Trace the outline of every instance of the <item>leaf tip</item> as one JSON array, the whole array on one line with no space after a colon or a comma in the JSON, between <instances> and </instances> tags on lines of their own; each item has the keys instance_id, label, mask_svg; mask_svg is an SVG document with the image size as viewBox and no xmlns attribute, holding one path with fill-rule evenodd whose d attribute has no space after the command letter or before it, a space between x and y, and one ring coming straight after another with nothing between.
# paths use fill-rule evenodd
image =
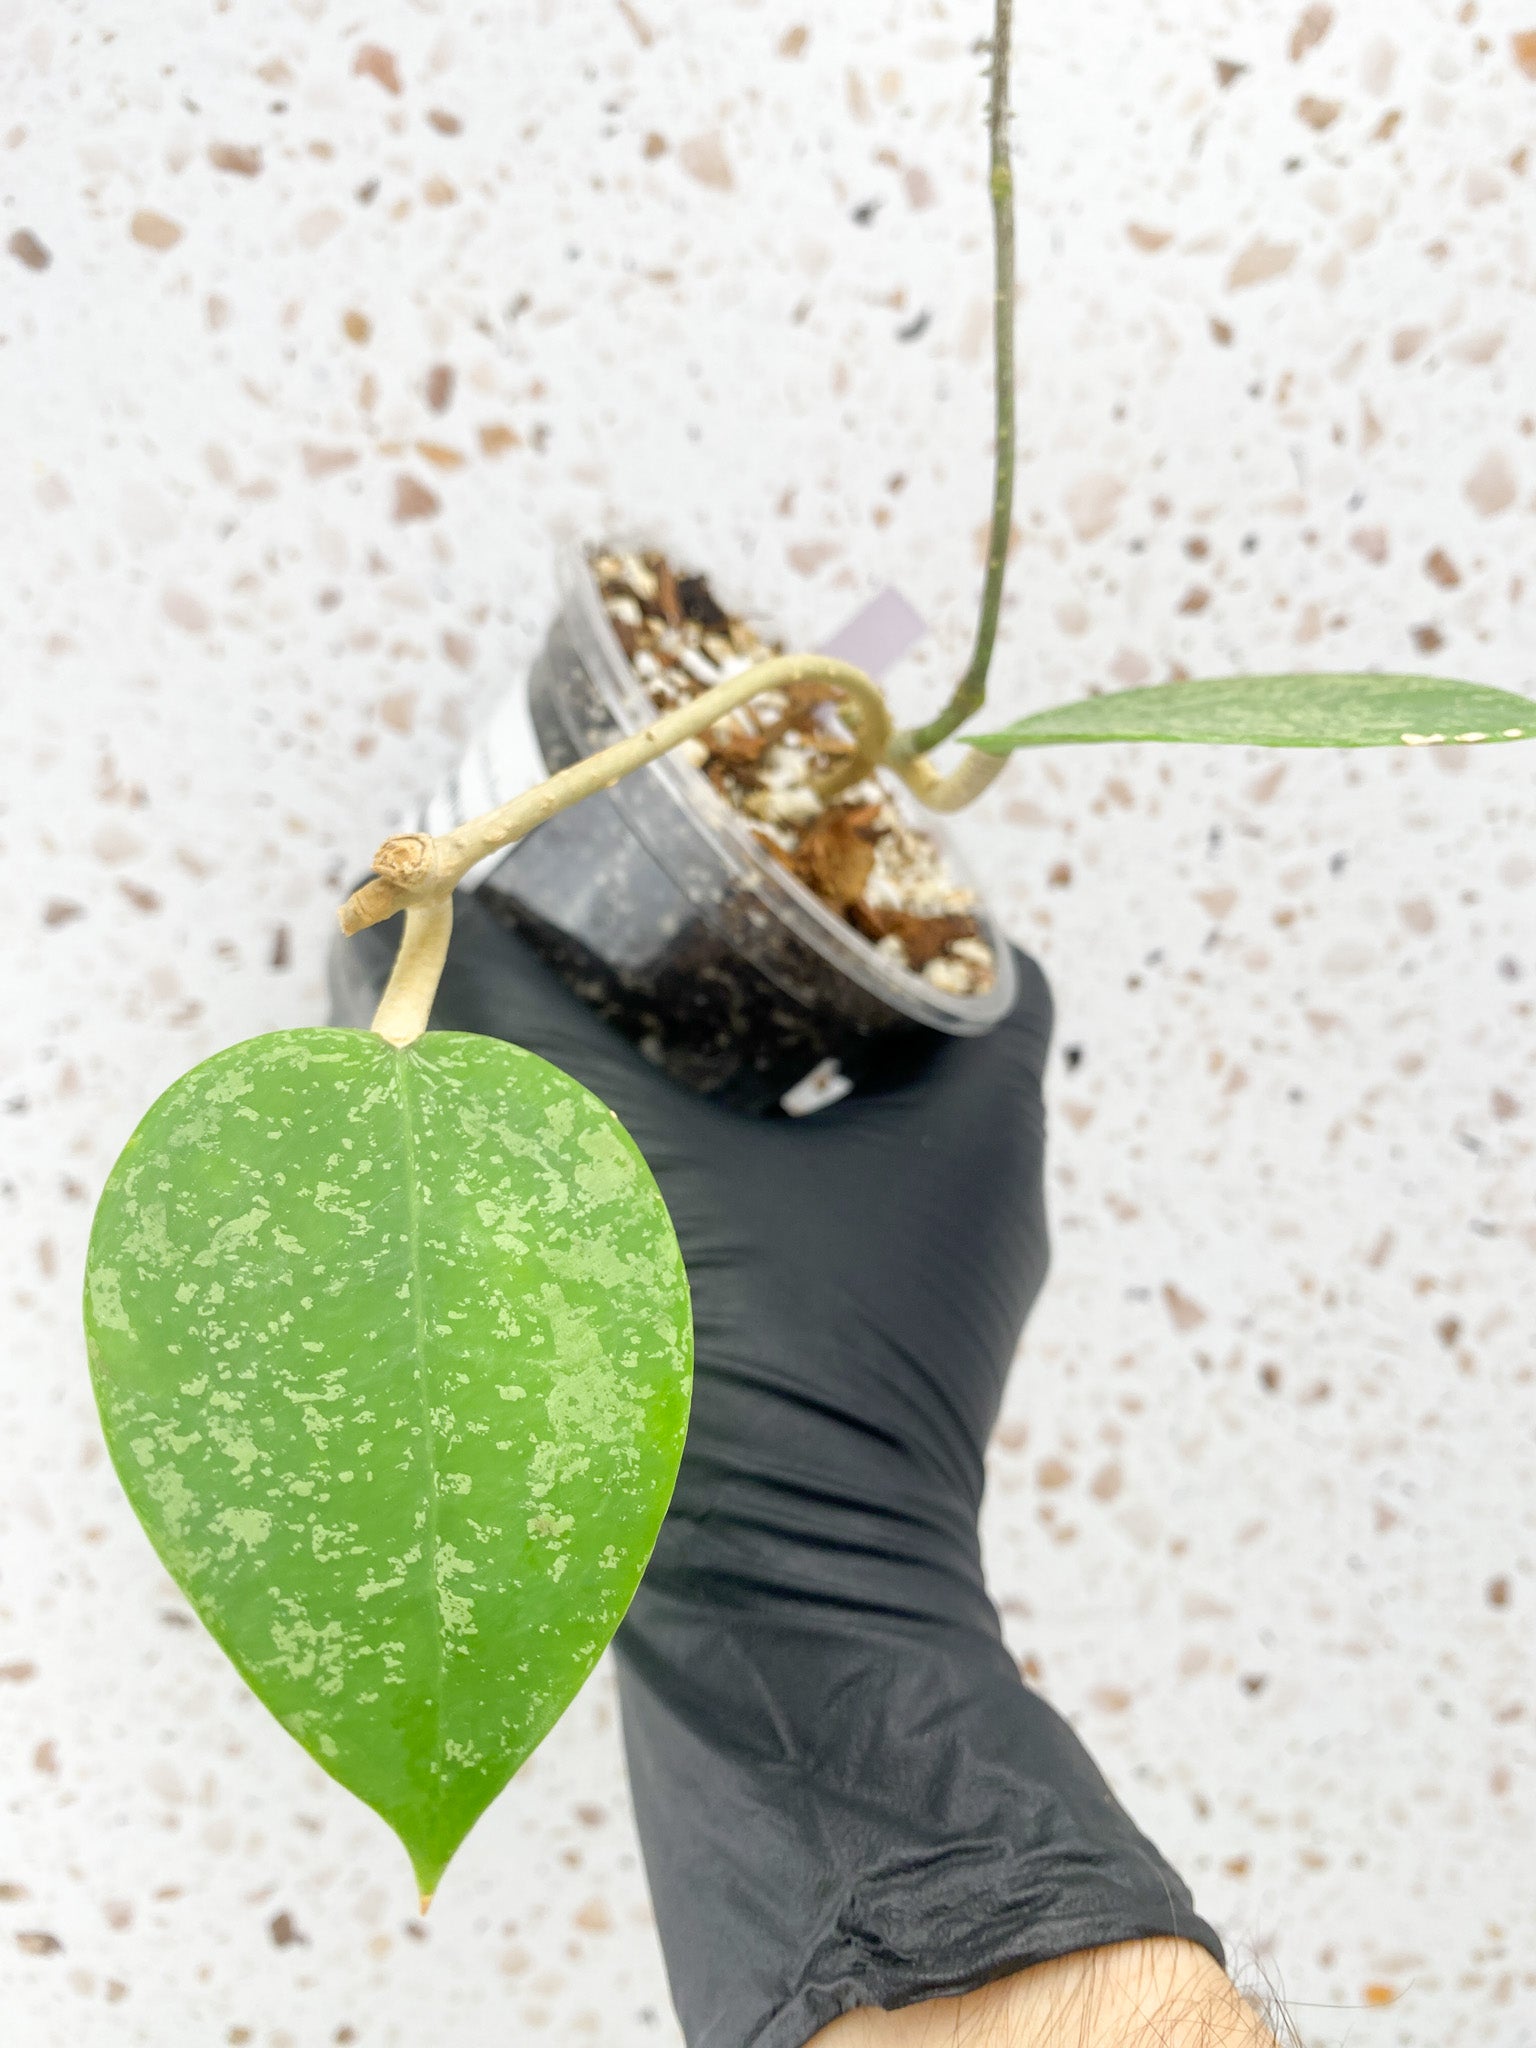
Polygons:
<instances>
[{"instance_id":1,"label":"leaf tip","mask_svg":"<svg viewBox=\"0 0 1536 2048\"><path fill-rule=\"evenodd\" d=\"M426 1917L430 1909L434 1895L433 1891L421 1890L419 1897L419 1910L422 1917Z\"/></svg>"}]
</instances>

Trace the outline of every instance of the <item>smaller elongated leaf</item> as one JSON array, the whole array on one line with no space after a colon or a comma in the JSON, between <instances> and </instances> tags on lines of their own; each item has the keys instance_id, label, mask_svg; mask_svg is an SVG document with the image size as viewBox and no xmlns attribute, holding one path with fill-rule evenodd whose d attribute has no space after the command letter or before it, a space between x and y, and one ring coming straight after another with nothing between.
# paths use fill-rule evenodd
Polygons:
<instances>
[{"instance_id":1,"label":"smaller elongated leaf","mask_svg":"<svg viewBox=\"0 0 1536 2048\"><path fill-rule=\"evenodd\" d=\"M1122 741L1301 747L1347 747L1484 742L1536 738L1536 703L1517 694L1488 686L1423 676L1364 674L1298 674L1181 681L1107 694L1023 717L997 733L963 735L967 744L994 755L1029 746Z\"/></svg>"},{"instance_id":2,"label":"smaller elongated leaf","mask_svg":"<svg viewBox=\"0 0 1536 2048\"><path fill-rule=\"evenodd\" d=\"M469 1827L570 1703L633 1596L672 1490L686 1427L691 1358L689 1293L671 1221L643 1159L612 1113L583 1087L535 1055L489 1038L434 1031L402 1051L362 1031L301 1029L237 1044L183 1077L151 1108L111 1173L95 1219L87 1273L85 1326L108 1447L127 1494L166 1566L258 1696L323 1767L395 1827L428 1895Z\"/></svg>"}]
</instances>

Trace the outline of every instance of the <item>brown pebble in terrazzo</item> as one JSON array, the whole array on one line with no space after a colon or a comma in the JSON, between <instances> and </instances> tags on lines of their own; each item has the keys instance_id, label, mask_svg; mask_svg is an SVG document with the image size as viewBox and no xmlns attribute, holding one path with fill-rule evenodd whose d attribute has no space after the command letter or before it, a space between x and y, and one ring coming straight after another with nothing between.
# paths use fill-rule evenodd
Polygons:
<instances>
[{"instance_id":1,"label":"brown pebble in terrazzo","mask_svg":"<svg viewBox=\"0 0 1536 2048\"><path fill-rule=\"evenodd\" d=\"M1399 1995L1390 1985L1372 1982L1364 1987L1362 1998L1364 2005L1371 2007L1386 2007L1396 2003Z\"/></svg>"},{"instance_id":2,"label":"brown pebble in terrazzo","mask_svg":"<svg viewBox=\"0 0 1536 2048\"><path fill-rule=\"evenodd\" d=\"M1386 560L1389 548L1387 532L1381 527L1361 528L1350 537L1349 546L1369 562L1378 565Z\"/></svg>"},{"instance_id":3,"label":"brown pebble in terrazzo","mask_svg":"<svg viewBox=\"0 0 1536 2048\"><path fill-rule=\"evenodd\" d=\"M667 152L668 145L665 139L660 133L652 131L645 136L642 146L642 156L647 160L655 160Z\"/></svg>"},{"instance_id":4,"label":"brown pebble in terrazzo","mask_svg":"<svg viewBox=\"0 0 1536 2048\"><path fill-rule=\"evenodd\" d=\"M269 1934L274 1946L308 1945L308 1938L298 1928L291 1914L285 1910L275 1915L269 1923Z\"/></svg>"},{"instance_id":5,"label":"brown pebble in terrazzo","mask_svg":"<svg viewBox=\"0 0 1536 2048\"><path fill-rule=\"evenodd\" d=\"M459 117L445 110L433 109L428 112L427 119L430 124L438 133L449 136L455 136L461 133L463 124Z\"/></svg>"},{"instance_id":6,"label":"brown pebble in terrazzo","mask_svg":"<svg viewBox=\"0 0 1536 2048\"><path fill-rule=\"evenodd\" d=\"M1129 223L1125 231L1133 246L1146 253L1156 253L1167 247L1173 238L1171 231L1149 227L1138 223Z\"/></svg>"},{"instance_id":7,"label":"brown pebble in terrazzo","mask_svg":"<svg viewBox=\"0 0 1536 2048\"><path fill-rule=\"evenodd\" d=\"M786 550L786 557L791 567L800 575L812 575L833 560L841 551L840 544L829 541L794 544Z\"/></svg>"},{"instance_id":8,"label":"brown pebble in terrazzo","mask_svg":"<svg viewBox=\"0 0 1536 2048\"><path fill-rule=\"evenodd\" d=\"M1059 1490L1070 1483L1073 1476L1072 1469L1061 1459L1052 1457L1041 1461L1036 1473L1036 1483L1042 1490Z\"/></svg>"},{"instance_id":9,"label":"brown pebble in terrazzo","mask_svg":"<svg viewBox=\"0 0 1536 2048\"><path fill-rule=\"evenodd\" d=\"M573 1917L576 1925L589 1932L604 1933L612 1931L614 1924L612 1913L606 1902L599 1898L593 1898L585 1903Z\"/></svg>"},{"instance_id":10,"label":"brown pebble in terrazzo","mask_svg":"<svg viewBox=\"0 0 1536 2048\"><path fill-rule=\"evenodd\" d=\"M1298 252L1297 245L1273 242L1260 235L1252 240L1236 257L1227 276L1227 288L1231 290L1241 289L1272 280L1288 271L1292 266Z\"/></svg>"},{"instance_id":11,"label":"brown pebble in terrazzo","mask_svg":"<svg viewBox=\"0 0 1536 2048\"><path fill-rule=\"evenodd\" d=\"M1490 331L1468 337L1455 346L1454 353L1459 360L1480 365L1492 361L1502 348L1506 337L1502 331Z\"/></svg>"},{"instance_id":12,"label":"brown pebble in terrazzo","mask_svg":"<svg viewBox=\"0 0 1536 2048\"><path fill-rule=\"evenodd\" d=\"M1196 1302L1184 1294L1171 1283L1164 1283L1160 1293L1176 1329L1182 1332L1198 1326L1207 1319L1207 1312Z\"/></svg>"},{"instance_id":13,"label":"brown pebble in terrazzo","mask_svg":"<svg viewBox=\"0 0 1536 2048\"><path fill-rule=\"evenodd\" d=\"M425 381L426 402L431 410L440 413L447 410L452 401L456 384L456 373L452 366L444 363L431 366Z\"/></svg>"},{"instance_id":14,"label":"brown pebble in terrazzo","mask_svg":"<svg viewBox=\"0 0 1536 2048\"><path fill-rule=\"evenodd\" d=\"M132 238L143 246L162 252L171 248L181 239L184 231L178 224L158 212L146 209L137 211L132 217L130 231Z\"/></svg>"},{"instance_id":15,"label":"brown pebble in terrazzo","mask_svg":"<svg viewBox=\"0 0 1536 2048\"><path fill-rule=\"evenodd\" d=\"M679 146L678 155L681 166L696 181L712 189L726 191L734 187L734 175L719 134L713 132L688 139Z\"/></svg>"},{"instance_id":16,"label":"brown pebble in terrazzo","mask_svg":"<svg viewBox=\"0 0 1536 2048\"><path fill-rule=\"evenodd\" d=\"M257 147L216 142L209 145L208 157L214 167L225 172L250 178L258 175L263 167L262 151Z\"/></svg>"},{"instance_id":17,"label":"brown pebble in terrazzo","mask_svg":"<svg viewBox=\"0 0 1536 2048\"><path fill-rule=\"evenodd\" d=\"M25 1886L11 1881L0 1882L0 1903L13 1903L25 1901L30 1895Z\"/></svg>"},{"instance_id":18,"label":"brown pebble in terrazzo","mask_svg":"<svg viewBox=\"0 0 1536 2048\"><path fill-rule=\"evenodd\" d=\"M1489 1581L1486 1590L1486 1598L1489 1605L1498 1608L1509 1606L1511 1599L1511 1585L1507 1577L1499 1576Z\"/></svg>"},{"instance_id":19,"label":"brown pebble in terrazzo","mask_svg":"<svg viewBox=\"0 0 1536 2048\"><path fill-rule=\"evenodd\" d=\"M410 689L388 694L379 700L379 713L381 722L389 729L403 735L409 735L414 727L417 698L415 692Z\"/></svg>"},{"instance_id":20,"label":"brown pebble in terrazzo","mask_svg":"<svg viewBox=\"0 0 1536 2048\"><path fill-rule=\"evenodd\" d=\"M315 479L322 478L354 465L359 458L354 450L324 448L306 443L301 450L301 457L306 475Z\"/></svg>"},{"instance_id":21,"label":"brown pebble in terrazzo","mask_svg":"<svg viewBox=\"0 0 1536 2048\"><path fill-rule=\"evenodd\" d=\"M1428 654L1438 651L1444 644L1444 637L1440 630L1432 624L1422 624L1411 629L1411 637L1415 647L1419 652Z\"/></svg>"},{"instance_id":22,"label":"brown pebble in terrazzo","mask_svg":"<svg viewBox=\"0 0 1536 2048\"><path fill-rule=\"evenodd\" d=\"M1301 14L1293 31L1289 47L1291 61L1298 62L1324 39L1333 25L1334 17L1333 8L1320 3L1308 5Z\"/></svg>"},{"instance_id":23,"label":"brown pebble in terrazzo","mask_svg":"<svg viewBox=\"0 0 1536 2048\"><path fill-rule=\"evenodd\" d=\"M1513 33L1511 40L1511 45L1516 64L1527 77L1536 80L1536 29Z\"/></svg>"},{"instance_id":24,"label":"brown pebble in terrazzo","mask_svg":"<svg viewBox=\"0 0 1536 2048\"><path fill-rule=\"evenodd\" d=\"M1114 524L1127 487L1119 478L1099 471L1080 478L1066 490L1063 503L1076 538L1085 542L1098 538Z\"/></svg>"},{"instance_id":25,"label":"brown pebble in terrazzo","mask_svg":"<svg viewBox=\"0 0 1536 2048\"><path fill-rule=\"evenodd\" d=\"M1393 334L1390 345L1390 354L1393 362L1399 363L1411 360L1423 346L1428 337L1428 329L1422 326L1413 326L1398 330Z\"/></svg>"},{"instance_id":26,"label":"brown pebble in terrazzo","mask_svg":"<svg viewBox=\"0 0 1536 2048\"><path fill-rule=\"evenodd\" d=\"M1332 125L1341 111L1341 103L1306 94L1298 101L1296 111L1298 118L1315 131L1322 132Z\"/></svg>"},{"instance_id":27,"label":"brown pebble in terrazzo","mask_svg":"<svg viewBox=\"0 0 1536 2048\"><path fill-rule=\"evenodd\" d=\"M809 28L803 25L796 25L787 30L781 38L777 46L778 55L790 59L797 58L802 55L808 44L810 33Z\"/></svg>"},{"instance_id":28,"label":"brown pebble in terrazzo","mask_svg":"<svg viewBox=\"0 0 1536 2048\"><path fill-rule=\"evenodd\" d=\"M63 1943L49 1931L19 1931L15 1937L16 1943L25 1953L36 1956L47 1956L61 1952Z\"/></svg>"},{"instance_id":29,"label":"brown pebble in terrazzo","mask_svg":"<svg viewBox=\"0 0 1536 2048\"><path fill-rule=\"evenodd\" d=\"M85 906L59 897L48 900L43 912L43 921L46 926L55 927L69 923L86 915Z\"/></svg>"},{"instance_id":30,"label":"brown pebble in terrazzo","mask_svg":"<svg viewBox=\"0 0 1536 2048\"><path fill-rule=\"evenodd\" d=\"M370 77L391 95L399 96L403 88L396 59L392 53L380 46L365 44L360 48L354 61L353 70L354 75Z\"/></svg>"},{"instance_id":31,"label":"brown pebble in terrazzo","mask_svg":"<svg viewBox=\"0 0 1536 2048\"><path fill-rule=\"evenodd\" d=\"M1484 517L1495 517L1515 503L1518 487L1514 472L1507 458L1499 451L1492 451L1483 458L1468 477L1463 487L1464 494L1475 510Z\"/></svg>"},{"instance_id":32,"label":"brown pebble in terrazzo","mask_svg":"<svg viewBox=\"0 0 1536 2048\"><path fill-rule=\"evenodd\" d=\"M1218 58L1213 61L1218 84L1221 89L1226 89L1249 70L1249 65L1231 60Z\"/></svg>"},{"instance_id":33,"label":"brown pebble in terrazzo","mask_svg":"<svg viewBox=\"0 0 1536 2048\"><path fill-rule=\"evenodd\" d=\"M424 459L440 469L450 470L462 467L466 459L460 451L445 444L423 440L415 444L417 453Z\"/></svg>"},{"instance_id":34,"label":"brown pebble in terrazzo","mask_svg":"<svg viewBox=\"0 0 1536 2048\"><path fill-rule=\"evenodd\" d=\"M372 325L367 316L357 310L348 310L343 314L342 321L343 330L348 339L359 345L364 344L370 339L372 332Z\"/></svg>"},{"instance_id":35,"label":"brown pebble in terrazzo","mask_svg":"<svg viewBox=\"0 0 1536 2048\"><path fill-rule=\"evenodd\" d=\"M209 613L199 600L189 592L172 587L162 595L161 607L166 617L173 623L190 633L201 633L206 631L211 623Z\"/></svg>"},{"instance_id":36,"label":"brown pebble in terrazzo","mask_svg":"<svg viewBox=\"0 0 1536 2048\"><path fill-rule=\"evenodd\" d=\"M1122 1713L1129 1710L1133 1702L1133 1695L1124 1687L1104 1686L1095 1689L1090 1696L1094 1706L1106 1713Z\"/></svg>"},{"instance_id":37,"label":"brown pebble in terrazzo","mask_svg":"<svg viewBox=\"0 0 1536 2048\"><path fill-rule=\"evenodd\" d=\"M441 501L434 493L414 478L406 474L400 474L395 481L393 516L396 521L406 522L435 516L441 510Z\"/></svg>"},{"instance_id":38,"label":"brown pebble in terrazzo","mask_svg":"<svg viewBox=\"0 0 1536 2048\"><path fill-rule=\"evenodd\" d=\"M341 229L344 217L336 207L320 207L303 216L297 224L296 238L301 246L308 249L318 248Z\"/></svg>"},{"instance_id":39,"label":"brown pebble in terrazzo","mask_svg":"<svg viewBox=\"0 0 1536 2048\"><path fill-rule=\"evenodd\" d=\"M1247 1674L1240 1677L1240 1684L1243 1691L1250 1696L1256 1696L1266 1688L1268 1681L1267 1674Z\"/></svg>"},{"instance_id":40,"label":"brown pebble in terrazzo","mask_svg":"<svg viewBox=\"0 0 1536 2048\"><path fill-rule=\"evenodd\" d=\"M493 458L498 457L510 449L522 445L522 438L512 427L498 423L483 426L479 429L478 437L482 453Z\"/></svg>"},{"instance_id":41,"label":"brown pebble in terrazzo","mask_svg":"<svg viewBox=\"0 0 1536 2048\"><path fill-rule=\"evenodd\" d=\"M15 1683L27 1682L37 1675L37 1665L29 1660L17 1660L0 1666L0 1682Z\"/></svg>"},{"instance_id":42,"label":"brown pebble in terrazzo","mask_svg":"<svg viewBox=\"0 0 1536 2048\"><path fill-rule=\"evenodd\" d=\"M50 266L52 259L51 251L29 229L18 229L9 238L7 244L8 252L24 265L35 271L42 271Z\"/></svg>"}]
</instances>

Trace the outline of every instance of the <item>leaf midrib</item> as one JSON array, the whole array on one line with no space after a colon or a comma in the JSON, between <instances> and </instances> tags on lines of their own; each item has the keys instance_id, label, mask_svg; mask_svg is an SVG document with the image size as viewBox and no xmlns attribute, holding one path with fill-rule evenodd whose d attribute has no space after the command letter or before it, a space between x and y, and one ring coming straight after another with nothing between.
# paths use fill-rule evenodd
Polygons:
<instances>
[{"instance_id":1,"label":"leaf midrib","mask_svg":"<svg viewBox=\"0 0 1536 2048\"><path fill-rule=\"evenodd\" d=\"M414 1357L416 1386L420 1398L427 1473L427 1533L426 1560L430 1617L436 1653L436 1682L433 1695L432 1753L435 1761L441 1763L443 1698L446 1679L446 1652L438 1581L439 1495L432 1410L426 1374L426 1335L424 1317L424 1275L415 1111L409 1079L409 1048L394 1053L405 1153L409 1272L408 1281L415 1334Z\"/></svg>"}]
</instances>

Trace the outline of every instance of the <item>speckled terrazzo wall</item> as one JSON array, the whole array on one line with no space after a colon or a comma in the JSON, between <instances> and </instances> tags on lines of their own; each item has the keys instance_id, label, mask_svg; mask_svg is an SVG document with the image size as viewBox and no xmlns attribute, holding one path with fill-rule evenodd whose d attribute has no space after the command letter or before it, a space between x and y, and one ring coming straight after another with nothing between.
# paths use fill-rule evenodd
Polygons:
<instances>
[{"instance_id":1,"label":"speckled terrazzo wall","mask_svg":"<svg viewBox=\"0 0 1536 2048\"><path fill-rule=\"evenodd\" d=\"M88 1394L75 1301L90 1206L111 1159L150 1097L193 1059L259 1029L320 1018L331 906L397 808L443 772L471 721L523 670L550 608L552 529L651 531L806 641L895 581L934 628L894 685L902 708L929 702L968 644L989 436L979 0L439 3L0 0L0 582L9 979L0 1151L7 1261L0 1417L0 1999L17 2045L676 2043L624 1794L606 1669L472 1839L423 1926L395 1847L254 1705L158 1569L107 1468ZM996 1443L986 1537L1011 1641L1244 1958L1286 1989L1305 2043L1526 2048L1536 2041L1536 1350L1534 749L1359 755L1088 749L1017 762L962 834L1057 989L1050 1196L1056 1258ZM1019 537L995 697L1006 712L1181 672L1414 663L1530 691L1536 598L1536 8L1481 0L1089 1L1020 11Z\"/></svg>"}]
</instances>

